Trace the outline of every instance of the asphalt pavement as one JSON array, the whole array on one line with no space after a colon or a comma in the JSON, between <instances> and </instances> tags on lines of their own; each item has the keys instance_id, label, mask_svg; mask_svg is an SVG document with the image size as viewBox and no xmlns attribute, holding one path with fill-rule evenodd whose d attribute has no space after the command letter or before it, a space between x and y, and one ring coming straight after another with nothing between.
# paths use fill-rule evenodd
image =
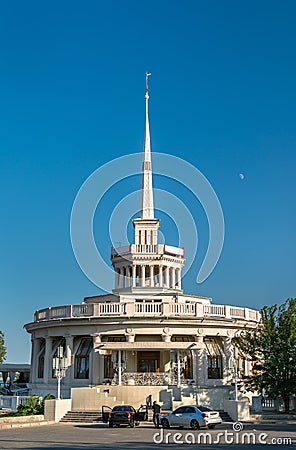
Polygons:
<instances>
[{"instance_id":1,"label":"asphalt pavement","mask_svg":"<svg viewBox=\"0 0 296 450\"><path fill-rule=\"evenodd\" d=\"M285 424L244 424L242 429L234 430L231 423L221 424L213 430L206 429L194 431L187 429L156 429L151 425L146 424L142 427L131 428L123 427L109 429L105 424L66 424L58 423L58 424L35 427L0 430L0 449L21 449L48 450L52 449L67 450L97 449L102 450L118 449L123 450L148 450L158 448L172 448L177 449L192 448L204 450L213 449L230 450L228 449L242 450L246 444L248 448L262 448L267 445L273 445L273 448L296 448L296 430L295 423Z\"/></svg>"}]
</instances>

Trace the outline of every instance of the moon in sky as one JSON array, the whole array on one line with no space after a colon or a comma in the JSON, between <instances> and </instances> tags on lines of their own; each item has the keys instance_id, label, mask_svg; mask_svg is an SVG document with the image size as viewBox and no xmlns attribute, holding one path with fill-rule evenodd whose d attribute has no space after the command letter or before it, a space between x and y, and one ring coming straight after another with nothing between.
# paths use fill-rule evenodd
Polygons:
<instances>
[{"instance_id":1,"label":"moon in sky","mask_svg":"<svg viewBox=\"0 0 296 450\"><path fill-rule=\"evenodd\" d=\"M240 173L239 176L242 181L245 177L246 176L242 173Z\"/></svg>"}]
</instances>

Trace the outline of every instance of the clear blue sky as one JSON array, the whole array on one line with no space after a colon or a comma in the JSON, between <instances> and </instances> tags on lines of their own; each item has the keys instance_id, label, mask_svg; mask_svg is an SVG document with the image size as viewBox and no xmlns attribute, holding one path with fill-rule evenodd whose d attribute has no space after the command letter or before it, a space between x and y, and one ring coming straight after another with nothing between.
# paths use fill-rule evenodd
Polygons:
<instances>
[{"instance_id":1,"label":"clear blue sky","mask_svg":"<svg viewBox=\"0 0 296 450\"><path fill-rule=\"evenodd\" d=\"M153 73L150 82L150 115L153 150L177 155L198 167L210 181L220 200L224 212L226 231L223 252L215 271L203 284L197 285L194 280L206 247L206 220L201 207L189 202L200 228L200 250L192 269L183 280L186 292L213 297L214 302L259 308L266 304L279 303L296 294L295 235L296 224L295 201L296 134L295 129L296 81L296 3L292 1L154 1L84 1L45 2L29 1L2 2L0 16L0 99L1 233L1 306L0 327L5 333L9 362L29 362L30 339L22 327L32 320L34 310L49 306L81 302L85 296L98 294L99 290L81 272L73 255L69 234L70 213L75 196L82 183L96 168L116 157L142 150L144 115L144 74L147 69ZM117 201L121 190L115 188L110 194L110 203ZM110 244L107 237L100 236L107 258ZM239 173L245 174L244 180L240 180Z\"/></svg>"}]
</instances>

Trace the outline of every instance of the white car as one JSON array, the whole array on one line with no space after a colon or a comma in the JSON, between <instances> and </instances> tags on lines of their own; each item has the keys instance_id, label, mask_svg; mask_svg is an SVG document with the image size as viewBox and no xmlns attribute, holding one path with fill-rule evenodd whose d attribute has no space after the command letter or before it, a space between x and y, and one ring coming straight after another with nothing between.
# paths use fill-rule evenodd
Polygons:
<instances>
[{"instance_id":1,"label":"white car","mask_svg":"<svg viewBox=\"0 0 296 450\"><path fill-rule=\"evenodd\" d=\"M222 423L222 420L220 415L218 411L213 411L211 408L202 406L197 406L197 408L201 413L205 421L208 428L212 429L217 425Z\"/></svg>"},{"instance_id":2,"label":"white car","mask_svg":"<svg viewBox=\"0 0 296 450\"><path fill-rule=\"evenodd\" d=\"M206 422L200 410L195 406L181 406L171 413L160 417L160 424L163 428L176 427L189 427L195 430L206 426Z\"/></svg>"}]
</instances>

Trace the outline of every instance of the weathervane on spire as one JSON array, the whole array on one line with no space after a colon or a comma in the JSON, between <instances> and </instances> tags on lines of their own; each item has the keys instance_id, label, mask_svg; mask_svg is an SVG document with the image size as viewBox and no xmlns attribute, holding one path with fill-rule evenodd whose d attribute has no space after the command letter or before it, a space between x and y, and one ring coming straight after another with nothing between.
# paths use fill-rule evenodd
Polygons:
<instances>
[{"instance_id":1,"label":"weathervane on spire","mask_svg":"<svg viewBox=\"0 0 296 450\"><path fill-rule=\"evenodd\" d=\"M151 77L151 73L147 72L146 73L146 94L148 97L148 79L150 75Z\"/></svg>"}]
</instances>

